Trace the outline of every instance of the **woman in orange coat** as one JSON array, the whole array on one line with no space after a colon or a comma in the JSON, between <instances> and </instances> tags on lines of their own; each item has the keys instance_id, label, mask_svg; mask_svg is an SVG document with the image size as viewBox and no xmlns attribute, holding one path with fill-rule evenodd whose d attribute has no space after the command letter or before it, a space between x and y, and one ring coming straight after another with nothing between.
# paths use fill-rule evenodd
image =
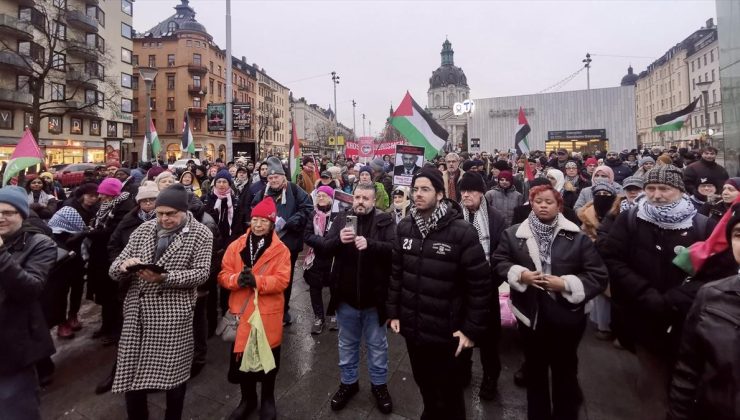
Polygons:
<instances>
[{"instance_id":1,"label":"woman in orange coat","mask_svg":"<svg viewBox=\"0 0 740 420\"><path fill-rule=\"evenodd\" d=\"M262 382L260 419L276 419L274 389L276 376L279 369L280 351L283 328L284 291L289 283L291 267L290 251L281 241L275 231L276 209L273 199L267 197L252 210L250 227L245 234L228 246L222 261L222 269L218 276L219 285L231 291L228 305L230 312L237 315L241 313L235 342L231 353L228 377L229 382L240 384L242 396L241 402L228 419L245 419L257 406L256 382ZM255 308L254 301L255 288L259 294L258 305L265 332L275 359L276 368L268 372L243 372L239 370L251 328L248 320Z\"/></svg>"}]
</instances>

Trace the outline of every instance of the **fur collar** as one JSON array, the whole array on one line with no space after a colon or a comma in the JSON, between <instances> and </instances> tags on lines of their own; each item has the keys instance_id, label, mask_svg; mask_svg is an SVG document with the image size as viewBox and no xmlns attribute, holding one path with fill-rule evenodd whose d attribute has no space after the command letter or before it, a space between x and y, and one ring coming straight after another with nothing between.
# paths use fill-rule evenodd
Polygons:
<instances>
[{"instance_id":1,"label":"fur collar","mask_svg":"<svg viewBox=\"0 0 740 420\"><path fill-rule=\"evenodd\" d=\"M539 249L531 229L528 222L526 220L520 224L515 233L516 238L525 240L527 247L528 253L535 267L536 271L542 271L542 266ZM580 232L579 227L565 218L561 213L558 216L556 229L554 234L555 238L562 234L561 232L567 232L574 234Z\"/></svg>"}]
</instances>

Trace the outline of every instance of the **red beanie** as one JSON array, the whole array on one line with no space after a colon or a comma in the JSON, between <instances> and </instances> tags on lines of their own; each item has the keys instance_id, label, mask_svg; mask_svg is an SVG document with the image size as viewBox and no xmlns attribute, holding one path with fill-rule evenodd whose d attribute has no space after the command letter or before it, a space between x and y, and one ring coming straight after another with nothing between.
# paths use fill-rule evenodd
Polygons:
<instances>
[{"instance_id":1,"label":"red beanie","mask_svg":"<svg viewBox=\"0 0 740 420\"><path fill-rule=\"evenodd\" d=\"M262 201L255 206L251 213L251 217L259 217L267 219L274 223L275 223L276 219L276 207L274 201L271 197L265 197Z\"/></svg>"}]
</instances>

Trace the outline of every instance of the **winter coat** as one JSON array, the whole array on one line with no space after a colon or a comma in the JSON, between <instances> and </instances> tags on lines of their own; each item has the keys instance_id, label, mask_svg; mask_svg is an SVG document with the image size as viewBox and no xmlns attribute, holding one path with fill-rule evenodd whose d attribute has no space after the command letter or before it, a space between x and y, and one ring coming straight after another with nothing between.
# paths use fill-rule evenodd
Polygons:
<instances>
[{"instance_id":1,"label":"winter coat","mask_svg":"<svg viewBox=\"0 0 740 420\"><path fill-rule=\"evenodd\" d=\"M114 261L125 247L134 231L142 224L145 223L138 217L139 207L138 204L126 215L116 227L111 236L107 246L108 252L108 257L110 262Z\"/></svg>"},{"instance_id":2,"label":"winter coat","mask_svg":"<svg viewBox=\"0 0 740 420\"><path fill-rule=\"evenodd\" d=\"M461 193L458 187L457 188L459 181L465 172L462 168L458 168L457 177L453 178L453 182L455 183L455 197L450 196L449 186L450 178L450 171L443 171L443 180L445 188L445 196L451 200L457 202L459 202L461 198Z\"/></svg>"},{"instance_id":3,"label":"winter coat","mask_svg":"<svg viewBox=\"0 0 740 420\"><path fill-rule=\"evenodd\" d=\"M283 203L280 197L275 201L278 217L281 217L286 223L282 230L277 232L281 240L288 248L292 253L297 254L303 250L303 233L310 214L313 209L313 204L309 195L294 183L288 182L285 191L285 203ZM269 186L255 194L251 206L253 208L262 201L269 187Z\"/></svg>"},{"instance_id":4,"label":"winter coat","mask_svg":"<svg viewBox=\"0 0 740 420\"><path fill-rule=\"evenodd\" d=\"M573 208L576 212L587 203L593 201L593 192L592 190L593 186L589 186L582 189L575 204ZM615 182L610 183L615 189L618 194L623 194L623 190L621 185Z\"/></svg>"},{"instance_id":5,"label":"winter coat","mask_svg":"<svg viewBox=\"0 0 740 420\"><path fill-rule=\"evenodd\" d=\"M700 289L687 317L677 360L669 393L669 419L674 420L704 419L729 420L740 418L740 407L737 402L737 384L740 379L740 361L737 356L740 352L740 341L738 341L738 331L740 327L740 277L736 274L728 278L709 283Z\"/></svg>"},{"instance_id":6,"label":"winter coat","mask_svg":"<svg viewBox=\"0 0 740 420\"><path fill-rule=\"evenodd\" d=\"M188 214L184 227L175 234L170 245L158 260L154 261L157 242L157 220L152 220L144 223L134 231L125 247L110 267L109 274L116 281L130 281L131 285L127 293L123 306L124 321L118 349L117 365L113 387L113 392L153 389L166 390L180 385L189 378L193 355L193 315L196 298L196 288L207 280L210 271L213 238L209 229ZM119 272L121 264L131 258L138 258L144 263L154 263L168 271L167 277L162 283L152 283L141 280L133 274Z\"/></svg>"},{"instance_id":7,"label":"winter coat","mask_svg":"<svg viewBox=\"0 0 740 420\"><path fill-rule=\"evenodd\" d=\"M303 278L309 286L319 288L330 285L330 273L333 261L333 255L322 251L320 247L320 243L328 234L338 213L331 212L327 218L325 229L322 236L315 234L314 229L313 221L316 211L315 209L310 215L304 231L304 240L305 244L313 249L314 255L314 259L310 268L303 271Z\"/></svg>"},{"instance_id":8,"label":"winter coat","mask_svg":"<svg viewBox=\"0 0 740 420\"><path fill-rule=\"evenodd\" d=\"M679 246L688 247L695 242L705 240L715 225L700 214L695 215L693 226L687 229L668 230L662 229L653 224L638 218L636 208L620 213L608 229L608 235L597 240L597 246L608 267L612 300L612 328L624 346L630 348L636 343L649 347L652 351L674 357L684 318L702 282L698 281L687 281L687 274L672 262Z\"/></svg>"},{"instance_id":9,"label":"winter coat","mask_svg":"<svg viewBox=\"0 0 740 420\"><path fill-rule=\"evenodd\" d=\"M538 319L546 317L551 324L565 326L577 326L585 315L584 309L587 302L605 290L608 282L607 270L592 241L573 223L560 214L551 247L551 263L548 270L543 271L539 249L528 221L511 227L505 231L491 263L497 276L507 281L511 287L511 295L513 311L518 320L528 327L536 329ZM536 271L561 277L566 283L568 290L558 293L551 293L535 287L526 285L519 280L521 275L525 270Z\"/></svg>"},{"instance_id":10,"label":"winter coat","mask_svg":"<svg viewBox=\"0 0 740 420\"><path fill-rule=\"evenodd\" d=\"M7 239L0 249L0 324L0 375L7 375L18 372L56 352L45 320L40 301L49 273L57 258L57 247L53 240L30 227L24 227L12 237Z\"/></svg>"},{"instance_id":11,"label":"winter coat","mask_svg":"<svg viewBox=\"0 0 740 420\"><path fill-rule=\"evenodd\" d=\"M626 177L632 176L633 172L631 168L627 165L620 161L615 164L610 164L607 160L603 164L611 168L614 174L614 182L620 185Z\"/></svg>"},{"instance_id":12,"label":"winter coat","mask_svg":"<svg viewBox=\"0 0 740 420\"><path fill-rule=\"evenodd\" d=\"M495 188L485 193L485 197L487 202L499 211L504 218L506 228L511 227L514 211L514 209L523 204L523 196L512 186L505 191L498 187Z\"/></svg>"},{"instance_id":13,"label":"winter coat","mask_svg":"<svg viewBox=\"0 0 740 420\"><path fill-rule=\"evenodd\" d=\"M399 223L393 249L392 275L387 300L388 318L400 320L400 332L406 339L418 344L439 344L446 345L457 344L452 334L458 330L475 342L481 339L487 331L492 290L490 267L486 259L475 228L463 219L462 211L457 203L447 200L448 211L437 223L437 227L424 238L412 216L408 216Z\"/></svg>"},{"instance_id":14,"label":"winter coat","mask_svg":"<svg viewBox=\"0 0 740 420\"><path fill-rule=\"evenodd\" d=\"M688 194L693 195L702 178L711 180L714 182L718 192L722 190L724 183L729 177L727 170L722 166L714 162L710 162L700 159L700 160L687 166L684 170L683 177L686 190Z\"/></svg>"},{"instance_id":15,"label":"winter coat","mask_svg":"<svg viewBox=\"0 0 740 420\"><path fill-rule=\"evenodd\" d=\"M273 236L270 245L258 259L252 269L259 295L258 300L259 312L261 316L266 336L272 349L278 346L282 343L284 304L284 291L287 287L290 279L291 265L290 251L280 240L277 234L273 230ZM246 346L251 329L248 319L254 311L254 287L239 287L238 278L244 267L240 253L246 246L249 228L247 233L231 243L227 249L222 262L222 268L218 276L218 281L221 286L231 291L229 297L229 311L233 314L240 315L246 301L247 306L240 318L234 348L234 353L242 353Z\"/></svg>"},{"instance_id":16,"label":"winter coat","mask_svg":"<svg viewBox=\"0 0 740 420\"><path fill-rule=\"evenodd\" d=\"M234 240L244 234L246 227L244 224L245 217L241 214L246 211L244 207L240 205L239 197L232 189L231 196L233 210L231 226L229 230L227 219L222 221L220 213L214 206L219 198L211 192L204 196L204 201L205 212L211 216L219 228L219 236L220 240L217 245L217 249L221 250L225 249Z\"/></svg>"}]
</instances>

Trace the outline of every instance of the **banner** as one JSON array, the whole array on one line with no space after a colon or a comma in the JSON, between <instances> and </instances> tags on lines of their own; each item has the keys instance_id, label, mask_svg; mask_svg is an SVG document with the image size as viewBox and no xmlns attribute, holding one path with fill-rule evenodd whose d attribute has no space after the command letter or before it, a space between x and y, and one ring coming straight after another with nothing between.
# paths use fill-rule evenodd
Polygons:
<instances>
[{"instance_id":1,"label":"banner","mask_svg":"<svg viewBox=\"0 0 740 420\"><path fill-rule=\"evenodd\" d=\"M400 145L396 147L395 156L395 163L393 181L393 185L411 186L413 174L414 175L423 168L425 147L415 146Z\"/></svg>"},{"instance_id":2,"label":"banner","mask_svg":"<svg viewBox=\"0 0 740 420\"><path fill-rule=\"evenodd\" d=\"M381 157L385 155L393 156L395 154L396 146L405 144L404 140L398 140L396 141L377 143L373 143L373 149L372 153L368 159L371 160L372 158ZM346 156L353 159L362 157L361 148L362 147L360 141L354 141L350 140L346 142ZM361 140L365 137L362 137L358 140ZM371 139L373 137L367 137Z\"/></svg>"}]
</instances>

